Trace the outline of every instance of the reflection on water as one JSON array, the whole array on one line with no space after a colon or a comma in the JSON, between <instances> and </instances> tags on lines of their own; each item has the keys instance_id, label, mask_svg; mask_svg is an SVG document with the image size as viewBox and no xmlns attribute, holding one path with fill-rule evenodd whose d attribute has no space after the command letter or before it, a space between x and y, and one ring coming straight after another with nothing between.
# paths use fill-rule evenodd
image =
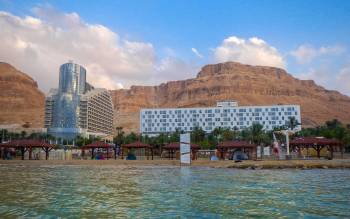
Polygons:
<instances>
[{"instance_id":1,"label":"reflection on water","mask_svg":"<svg viewBox=\"0 0 350 219\"><path fill-rule=\"evenodd\" d=\"M171 218L175 217L186 218L236 218L257 217L290 218L319 217L350 218L350 170L239 170L184 167L137 167L89 166L43 166L31 167L8 165L0 165L0 218L9 217L24 217L103 218L109 217L118 218Z\"/></svg>"}]
</instances>

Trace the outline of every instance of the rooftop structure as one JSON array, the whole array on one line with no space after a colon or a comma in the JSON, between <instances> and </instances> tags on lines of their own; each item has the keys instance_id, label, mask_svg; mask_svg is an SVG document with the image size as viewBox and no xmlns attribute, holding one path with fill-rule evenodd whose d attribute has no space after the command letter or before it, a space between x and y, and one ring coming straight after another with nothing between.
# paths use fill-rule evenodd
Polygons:
<instances>
[{"instance_id":1,"label":"rooftop structure","mask_svg":"<svg viewBox=\"0 0 350 219\"><path fill-rule=\"evenodd\" d=\"M234 101L223 101L222 102L218 102L216 107L181 108L163 108L141 109L140 114L140 132L143 134L148 135L172 132L179 130L186 132L192 131L195 127L199 127L208 133L212 131L217 127L229 128L239 130L245 129L255 123L261 124L267 130L271 130L275 127L287 125L291 117L294 117L299 123L301 122L300 109L300 105L282 105L260 106L238 106L238 102ZM300 124L296 128L297 130L301 129Z\"/></svg>"}]
</instances>

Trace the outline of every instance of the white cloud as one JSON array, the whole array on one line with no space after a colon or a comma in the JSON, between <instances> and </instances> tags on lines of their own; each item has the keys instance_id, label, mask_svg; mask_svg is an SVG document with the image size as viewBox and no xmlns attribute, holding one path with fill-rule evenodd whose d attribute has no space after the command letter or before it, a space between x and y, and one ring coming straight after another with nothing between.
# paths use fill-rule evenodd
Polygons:
<instances>
[{"instance_id":1,"label":"white cloud","mask_svg":"<svg viewBox=\"0 0 350 219\"><path fill-rule=\"evenodd\" d=\"M349 96L350 96L350 65L341 69L339 73L336 77L336 88Z\"/></svg>"},{"instance_id":2,"label":"white cloud","mask_svg":"<svg viewBox=\"0 0 350 219\"><path fill-rule=\"evenodd\" d=\"M232 36L225 39L219 46L214 49L214 58L216 62L237 61L245 64L258 65L280 67L282 68L287 67L285 61L276 48L272 47L263 40L256 37L253 37L247 40L233 36Z\"/></svg>"},{"instance_id":3,"label":"white cloud","mask_svg":"<svg viewBox=\"0 0 350 219\"><path fill-rule=\"evenodd\" d=\"M336 90L340 92L349 96L350 96L350 65L342 67L340 70L333 70L326 66L328 65L322 65L315 68L310 68L307 73L300 74L297 76L301 79L308 80L313 80L318 84L325 87L327 89Z\"/></svg>"},{"instance_id":4,"label":"white cloud","mask_svg":"<svg viewBox=\"0 0 350 219\"><path fill-rule=\"evenodd\" d=\"M316 58L321 56L328 55L337 55L341 54L346 50L342 47L337 45L333 46L323 46L319 48L316 48L311 45L307 44L305 44L300 46L295 50L291 51L290 54L296 59L299 64L305 64L310 62Z\"/></svg>"},{"instance_id":5,"label":"white cloud","mask_svg":"<svg viewBox=\"0 0 350 219\"><path fill-rule=\"evenodd\" d=\"M38 7L33 9L34 16L19 17L9 13L0 11L0 60L11 64L30 75L38 82L40 87L46 91L50 88L58 86L58 70L60 65L70 60L82 65L87 69L88 82L97 87L102 87L110 89L125 87L135 84L154 84L159 82L156 76L160 76L165 79L173 77L174 69L179 65L164 65L162 60L168 57L158 60L152 43L131 41L126 39L122 39L119 35L103 25L86 23L81 19L77 13L61 13L51 7ZM187 73L182 72L183 68L177 71L177 77ZM162 71L157 71L158 65L161 65Z\"/></svg>"},{"instance_id":6,"label":"white cloud","mask_svg":"<svg viewBox=\"0 0 350 219\"><path fill-rule=\"evenodd\" d=\"M191 50L197 57L202 58L203 58L203 55L201 53L200 54L196 48L191 48Z\"/></svg>"},{"instance_id":7,"label":"white cloud","mask_svg":"<svg viewBox=\"0 0 350 219\"><path fill-rule=\"evenodd\" d=\"M154 81L156 81L159 83L163 82L167 80L181 80L190 78L194 77L194 74L198 72L201 68L195 64L197 63L193 63L185 61L175 56L169 56L162 59L161 60L155 69L157 73L154 77Z\"/></svg>"}]
</instances>

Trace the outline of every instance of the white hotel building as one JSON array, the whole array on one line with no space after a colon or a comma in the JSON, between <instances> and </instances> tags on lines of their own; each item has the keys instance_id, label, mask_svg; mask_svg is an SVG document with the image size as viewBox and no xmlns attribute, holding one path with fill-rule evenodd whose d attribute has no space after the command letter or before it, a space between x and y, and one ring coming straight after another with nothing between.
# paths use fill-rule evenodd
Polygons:
<instances>
[{"instance_id":1,"label":"white hotel building","mask_svg":"<svg viewBox=\"0 0 350 219\"><path fill-rule=\"evenodd\" d=\"M217 102L217 107L184 108L163 108L141 109L140 114L140 132L145 135L153 135L163 133L173 132L177 130L182 130L185 132L191 132L195 127L199 127L208 133L212 131L217 127L229 128L241 130L250 126L254 123L260 123L267 130L271 130L275 127L286 125L291 117L294 117L299 123L301 122L300 107L299 105L283 105L261 106L238 106L238 102L232 101L225 101L221 102ZM295 129L301 129L300 125Z\"/></svg>"}]
</instances>

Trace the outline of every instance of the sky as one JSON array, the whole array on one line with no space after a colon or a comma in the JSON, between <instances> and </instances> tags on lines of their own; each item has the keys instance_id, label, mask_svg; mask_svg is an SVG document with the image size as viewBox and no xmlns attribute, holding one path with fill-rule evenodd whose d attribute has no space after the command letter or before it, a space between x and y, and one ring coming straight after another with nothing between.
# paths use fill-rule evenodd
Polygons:
<instances>
[{"instance_id":1,"label":"sky","mask_svg":"<svg viewBox=\"0 0 350 219\"><path fill-rule=\"evenodd\" d=\"M161 0L95 1L29 1L0 0L0 61L7 62L34 78L44 92L58 85L58 70L60 65L71 60L86 67L88 81L95 86L110 89L128 88L132 85L154 85L171 80L180 80L195 77L203 65L231 61L240 62L244 64L280 67L299 79L310 79L328 89L336 90L350 97L350 1L322 0L265 1L261 0L226 1L184 0L165 1Z\"/></svg>"}]
</instances>

